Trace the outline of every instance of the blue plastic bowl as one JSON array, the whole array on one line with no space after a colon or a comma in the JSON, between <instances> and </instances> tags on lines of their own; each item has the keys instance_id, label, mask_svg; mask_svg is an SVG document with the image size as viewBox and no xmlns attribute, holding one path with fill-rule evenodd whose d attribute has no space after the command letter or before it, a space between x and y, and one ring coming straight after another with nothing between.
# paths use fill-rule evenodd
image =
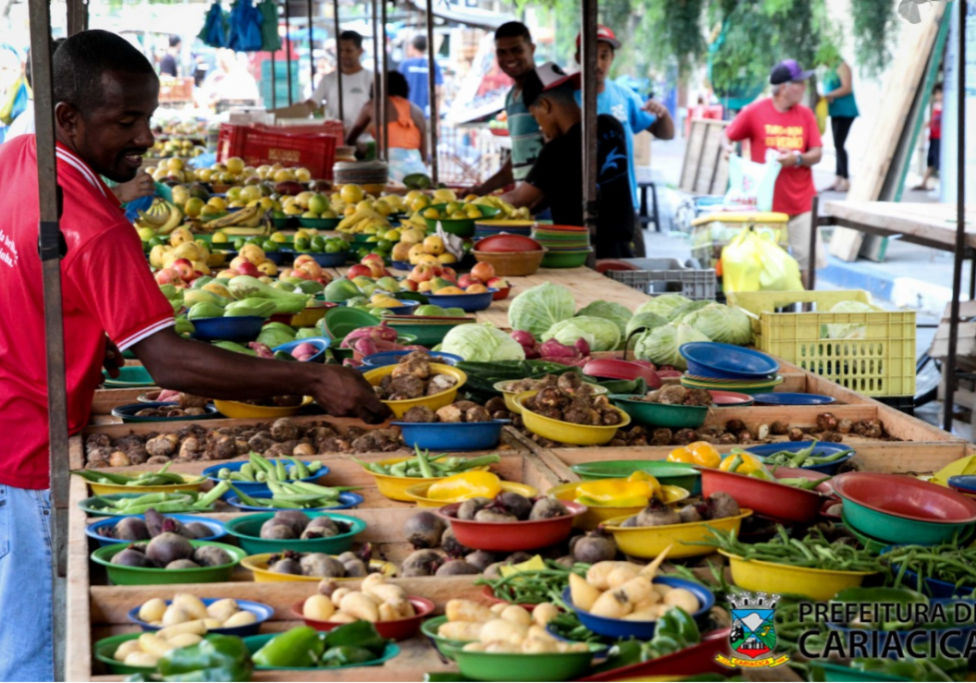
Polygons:
<instances>
[{"instance_id":1,"label":"blue plastic bowl","mask_svg":"<svg viewBox=\"0 0 976 683\"><path fill-rule=\"evenodd\" d=\"M421 305L420 302L410 300L396 299L401 302L401 306L384 309L393 315L404 316L412 315L415 309Z\"/></svg>"},{"instance_id":2,"label":"blue plastic bowl","mask_svg":"<svg viewBox=\"0 0 976 683\"><path fill-rule=\"evenodd\" d=\"M199 318L192 320L194 331L191 336L197 340L209 342L214 341L222 341L245 342L256 340L261 331L266 319L258 316L232 316L228 317Z\"/></svg>"},{"instance_id":3,"label":"blue plastic bowl","mask_svg":"<svg viewBox=\"0 0 976 683\"><path fill-rule=\"evenodd\" d=\"M349 251L331 253L313 252L299 252L289 249L284 252L289 253L295 258L302 255L311 256L316 263L322 267L338 267L343 266L348 259Z\"/></svg>"},{"instance_id":4,"label":"blue plastic bowl","mask_svg":"<svg viewBox=\"0 0 976 683\"><path fill-rule=\"evenodd\" d=\"M101 547L117 544L121 542L119 539L103 535L101 530L113 527L127 517L136 517L140 519L145 519L145 515L118 516L109 518L103 518L89 524L86 530L86 536L98 542ZM165 518L172 518L186 524L193 522L199 522L212 530L212 535L194 540L211 541L218 541L227 534L222 522L205 517L185 514L164 514Z\"/></svg>"},{"instance_id":5,"label":"blue plastic bowl","mask_svg":"<svg viewBox=\"0 0 976 683\"><path fill-rule=\"evenodd\" d=\"M782 393L769 393L755 394L753 397L756 405L775 406L799 406L826 405L835 403L835 399L829 396L812 394L784 392Z\"/></svg>"},{"instance_id":6,"label":"blue plastic bowl","mask_svg":"<svg viewBox=\"0 0 976 683\"><path fill-rule=\"evenodd\" d=\"M254 613L257 618L256 622L244 626L208 629L207 633L242 637L258 635L262 623L270 619L273 615L275 610L272 606L263 603L246 600L235 599L240 609L246 611ZM162 627L152 625L140 619L138 615L141 605L129 611L128 617L131 622L138 625L146 632L153 632L161 629ZM219 598L201 598L201 602L208 607L219 600ZM170 605L173 600L166 600L166 606Z\"/></svg>"},{"instance_id":7,"label":"blue plastic bowl","mask_svg":"<svg viewBox=\"0 0 976 683\"><path fill-rule=\"evenodd\" d=\"M391 262L391 266L395 269L403 271L413 271L414 266L409 263L410 262L396 261L395 260Z\"/></svg>"},{"instance_id":8,"label":"blue plastic bowl","mask_svg":"<svg viewBox=\"0 0 976 683\"><path fill-rule=\"evenodd\" d=\"M413 352L406 350L399 350L397 351L389 351L373 354L365 357L362 362L363 367L373 368L396 364L403 357ZM454 354L439 352L430 352L433 362L454 366L463 361L464 359Z\"/></svg>"},{"instance_id":9,"label":"blue plastic bowl","mask_svg":"<svg viewBox=\"0 0 976 683\"><path fill-rule=\"evenodd\" d=\"M493 294L499 290L489 287L487 292L475 294L459 294L439 295L428 293L426 295L430 304L436 305L446 308L460 308L466 312L476 312L489 308L493 300Z\"/></svg>"},{"instance_id":10,"label":"blue plastic bowl","mask_svg":"<svg viewBox=\"0 0 976 683\"><path fill-rule=\"evenodd\" d=\"M352 509L363 503L364 499L362 495L350 492L342 492L339 496L337 505L329 507L307 508L302 509L303 512L308 512L332 510ZM282 508L275 508L245 505L236 495L232 495L225 500L228 504L241 510L260 512L277 511ZM248 496L259 498L272 498L270 490L266 488L262 491L246 492Z\"/></svg>"},{"instance_id":11,"label":"blue plastic bowl","mask_svg":"<svg viewBox=\"0 0 976 683\"><path fill-rule=\"evenodd\" d=\"M688 373L694 375L730 379L763 379L778 372L779 363L765 353L729 344L714 342L691 342L681 346L679 351L688 363Z\"/></svg>"},{"instance_id":12,"label":"blue plastic bowl","mask_svg":"<svg viewBox=\"0 0 976 683\"><path fill-rule=\"evenodd\" d=\"M314 362L323 363L325 359L325 351L331 346L331 338L319 336L301 339L290 342L277 346L272 349L273 352L283 351L289 353L295 348L304 343L309 343L313 345L318 349L318 353L304 362Z\"/></svg>"},{"instance_id":13,"label":"blue plastic bowl","mask_svg":"<svg viewBox=\"0 0 976 683\"><path fill-rule=\"evenodd\" d=\"M654 637L657 621L647 622L630 621L596 616L588 612L575 608L572 602L570 589L566 588L562 596L567 606L574 610L583 626L599 635L612 638L627 638L634 637L641 640L649 640ZM701 606L692 616L698 621L707 618L708 613L715 603L714 594L699 584L682 579L666 577L656 577L652 583L665 585L675 588L684 588L693 593L698 599Z\"/></svg>"},{"instance_id":14,"label":"blue plastic bowl","mask_svg":"<svg viewBox=\"0 0 976 683\"><path fill-rule=\"evenodd\" d=\"M961 493L968 494L976 494L976 475L953 475L947 481L949 487Z\"/></svg>"},{"instance_id":15,"label":"blue plastic bowl","mask_svg":"<svg viewBox=\"0 0 976 683\"><path fill-rule=\"evenodd\" d=\"M493 420L488 422L472 423L422 423L392 422L401 428L403 440L408 447L440 451L474 451L494 449L499 445L502 427L511 420Z\"/></svg>"},{"instance_id":16,"label":"blue plastic bowl","mask_svg":"<svg viewBox=\"0 0 976 683\"><path fill-rule=\"evenodd\" d=\"M923 592L933 598L961 598L968 597L976 591L976 586L968 586L962 585L957 587L955 584L940 580L926 577L922 581ZM909 570L905 570L902 584L915 590L918 585L918 576L916 572ZM893 573L897 574L901 566L894 563L891 567Z\"/></svg>"},{"instance_id":17,"label":"blue plastic bowl","mask_svg":"<svg viewBox=\"0 0 976 683\"><path fill-rule=\"evenodd\" d=\"M232 485L240 491L249 496L256 497L271 497L269 488L265 483L257 482L247 482L231 481ZM231 471L239 471L249 461L227 462L209 467L204 469L201 474L217 484L223 481L216 476L219 471L225 468ZM314 483L320 478L329 474L329 467L324 465L319 471L309 477L304 478L298 481ZM228 500L236 496L232 491L224 494L223 499ZM285 465L288 472L293 469L293 465L286 460ZM312 461L300 461L308 467ZM278 459L270 459L271 463L276 463Z\"/></svg>"},{"instance_id":18,"label":"blue plastic bowl","mask_svg":"<svg viewBox=\"0 0 976 683\"><path fill-rule=\"evenodd\" d=\"M193 420L202 420L222 417L213 404L206 404L204 414L197 416L151 417L136 416L135 413L147 409L169 407L175 407L180 405L176 402L143 402L116 407L111 412L112 416L120 418L123 423L166 422Z\"/></svg>"},{"instance_id":19,"label":"blue plastic bowl","mask_svg":"<svg viewBox=\"0 0 976 683\"><path fill-rule=\"evenodd\" d=\"M854 457L855 451L847 445L821 442L816 442L817 444L812 454L819 457L831 455L840 452L849 452L850 454L831 463L809 467L803 467L803 469L830 475L834 475L841 465ZM795 453L809 447L815 443L811 441L803 441L799 442L787 442L767 444L756 446L750 446L744 450L755 455L764 460L773 454L783 451Z\"/></svg>"},{"instance_id":20,"label":"blue plastic bowl","mask_svg":"<svg viewBox=\"0 0 976 683\"><path fill-rule=\"evenodd\" d=\"M828 629L848 634L855 630L861 631L869 635L866 646L869 657L881 657L881 652L873 647L875 642L884 643L887 631L882 631L878 629L870 629L854 628L833 622L827 621L826 625ZM970 633L976 630L976 624L972 623L965 623L938 629L930 629L939 634L944 634L952 629L958 632L946 638L944 645L962 652L965 648ZM936 598L929 601L929 605L942 604L947 616L953 615L954 605L960 603L967 603L971 610L976 607L976 600L963 600L959 598ZM907 636L915 630L930 630L913 628L903 631L896 631L903 648L907 642ZM916 637L912 643L917 647L928 640L927 638ZM897 659L897 652L888 652L888 657ZM844 641L848 642L845 636ZM941 639L941 635L936 637Z\"/></svg>"}]
</instances>

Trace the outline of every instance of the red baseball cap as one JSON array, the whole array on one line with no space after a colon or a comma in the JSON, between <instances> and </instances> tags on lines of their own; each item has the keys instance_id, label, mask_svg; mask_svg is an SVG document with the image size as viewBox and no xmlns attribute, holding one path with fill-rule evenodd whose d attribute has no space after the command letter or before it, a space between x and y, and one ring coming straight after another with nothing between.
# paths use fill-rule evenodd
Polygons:
<instances>
[{"instance_id":1,"label":"red baseball cap","mask_svg":"<svg viewBox=\"0 0 976 683\"><path fill-rule=\"evenodd\" d=\"M621 43L617 40L613 31L609 27L602 25L598 25L597 30L597 42L605 42L611 45L615 50L621 48ZM579 50L581 41L581 34L578 34L576 38L576 49Z\"/></svg>"}]
</instances>

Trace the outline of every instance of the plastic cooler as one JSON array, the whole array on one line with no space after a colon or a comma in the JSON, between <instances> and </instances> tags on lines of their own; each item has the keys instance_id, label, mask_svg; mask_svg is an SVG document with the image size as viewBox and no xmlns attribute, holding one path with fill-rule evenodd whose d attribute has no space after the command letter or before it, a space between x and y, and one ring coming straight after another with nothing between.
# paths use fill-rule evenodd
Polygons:
<instances>
[{"instance_id":1,"label":"plastic cooler","mask_svg":"<svg viewBox=\"0 0 976 683\"><path fill-rule=\"evenodd\" d=\"M853 300L871 304L870 294L860 290L822 292L728 292L728 303L742 308L759 318L753 321L756 348L864 395L876 397L914 397L916 376L916 312L833 313L816 311L805 313L776 312L797 303L810 303L822 311L828 311L839 302ZM835 339L826 338L830 325L855 325L853 338Z\"/></svg>"},{"instance_id":2,"label":"plastic cooler","mask_svg":"<svg viewBox=\"0 0 976 683\"><path fill-rule=\"evenodd\" d=\"M761 235L774 241L785 249L789 249L788 226L789 215L783 213L769 212L713 212L699 217L691 221L691 246L692 256L698 259L704 267L712 267L721 257L721 250L735 237L744 230L751 228Z\"/></svg>"},{"instance_id":3,"label":"plastic cooler","mask_svg":"<svg viewBox=\"0 0 976 683\"><path fill-rule=\"evenodd\" d=\"M716 273L714 269L698 269L686 268L676 259L660 258L662 259L641 259L640 265L647 266L647 270L607 270L603 273L612 279L627 285L640 292L652 295L667 293L679 293L693 300L714 300L716 292Z\"/></svg>"}]
</instances>

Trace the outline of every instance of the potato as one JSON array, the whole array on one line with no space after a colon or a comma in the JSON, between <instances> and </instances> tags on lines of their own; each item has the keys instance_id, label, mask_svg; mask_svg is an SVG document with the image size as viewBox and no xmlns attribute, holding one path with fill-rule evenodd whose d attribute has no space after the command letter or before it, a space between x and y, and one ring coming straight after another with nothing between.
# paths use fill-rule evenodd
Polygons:
<instances>
[{"instance_id":1,"label":"potato","mask_svg":"<svg viewBox=\"0 0 976 683\"><path fill-rule=\"evenodd\" d=\"M479 640L484 643L505 642L520 645L527 635L529 626L504 619L495 619L484 624L479 635Z\"/></svg>"},{"instance_id":2,"label":"potato","mask_svg":"<svg viewBox=\"0 0 976 683\"><path fill-rule=\"evenodd\" d=\"M496 618L496 614L487 607L478 603L468 600L452 599L446 604L445 611L449 621L486 622L490 621Z\"/></svg>"},{"instance_id":3,"label":"potato","mask_svg":"<svg viewBox=\"0 0 976 683\"><path fill-rule=\"evenodd\" d=\"M631 567L636 569L635 573L640 571L642 568L629 562L615 561L602 561L591 566L586 575L586 582L601 592L610 588L609 579L610 574L615 570L619 568L626 568Z\"/></svg>"},{"instance_id":4,"label":"potato","mask_svg":"<svg viewBox=\"0 0 976 683\"><path fill-rule=\"evenodd\" d=\"M342 598L352 592L352 589L343 587L337 589L332 593L331 598L333 604L337 609L340 607Z\"/></svg>"},{"instance_id":5,"label":"potato","mask_svg":"<svg viewBox=\"0 0 976 683\"><path fill-rule=\"evenodd\" d=\"M667 592L663 597L662 602L666 605L680 607L691 616L700 609L700 604L698 599L691 591L681 588L676 588Z\"/></svg>"},{"instance_id":6,"label":"potato","mask_svg":"<svg viewBox=\"0 0 976 683\"><path fill-rule=\"evenodd\" d=\"M608 618L621 619L632 611L632 604L627 600L626 595L622 593L619 591L606 591L601 594L588 611L594 615Z\"/></svg>"},{"instance_id":7,"label":"potato","mask_svg":"<svg viewBox=\"0 0 976 683\"><path fill-rule=\"evenodd\" d=\"M379 621L392 621L401 619L400 614L397 608L389 603L384 602L380 604L378 608L379 616Z\"/></svg>"},{"instance_id":8,"label":"potato","mask_svg":"<svg viewBox=\"0 0 976 683\"><path fill-rule=\"evenodd\" d=\"M138 650L129 653L122 661L127 665L134 666L155 667L159 659L158 655L148 653Z\"/></svg>"},{"instance_id":9,"label":"potato","mask_svg":"<svg viewBox=\"0 0 976 683\"><path fill-rule=\"evenodd\" d=\"M330 622L342 624L353 623L358 620L356 618L347 614L341 612L337 612L330 618Z\"/></svg>"},{"instance_id":10,"label":"potato","mask_svg":"<svg viewBox=\"0 0 976 683\"><path fill-rule=\"evenodd\" d=\"M166 640L157 635L158 632L145 632L139 636L138 641L140 649L145 653L161 657L172 648Z\"/></svg>"},{"instance_id":11,"label":"potato","mask_svg":"<svg viewBox=\"0 0 976 683\"><path fill-rule=\"evenodd\" d=\"M141 651L138 639L134 639L123 642L121 645L120 644L113 654L112 658L118 661L124 661L127 655L133 652L141 652Z\"/></svg>"},{"instance_id":12,"label":"potato","mask_svg":"<svg viewBox=\"0 0 976 683\"><path fill-rule=\"evenodd\" d=\"M529 654L554 653L559 651L557 642L551 639L534 638L530 637L525 639L522 643L521 650L524 654Z\"/></svg>"},{"instance_id":13,"label":"potato","mask_svg":"<svg viewBox=\"0 0 976 683\"><path fill-rule=\"evenodd\" d=\"M661 617L657 606L655 605L646 610L640 611L636 611L623 617L623 620L644 622L655 621Z\"/></svg>"},{"instance_id":14,"label":"potato","mask_svg":"<svg viewBox=\"0 0 976 683\"><path fill-rule=\"evenodd\" d=\"M606 581L610 590L618 588L638 575L638 568L634 566L621 565L609 572L606 577Z\"/></svg>"},{"instance_id":15,"label":"potato","mask_svg":"<svg viewBox=\"0 0 976 683\"><path fill-rule=\"evenodd\" d=\"M224 622L223 627L228 628L238 627L253 624L257 621L257 616L252 612L245 610L241 610L234 614Z\"/></svg>"},{"instance_id":16,"label":"potato","mask_svg":"<svg viewBox=\"0 0 976 683\"><path fill-rule=\"evenodd\" d=\"M408 596L406 592L402 587L391 584L378 584L374 582L372 585L362 587L363 592L371 598L379 603L389 603L399 608L400 603L407 601Z\"/></svg>"},{"instance_id":17,"label":"potato","mask_svg":"<svg viewBox=\"0 0 976 683\"><path fill-rule=\"evenodd\" d=\"M544 627L554 618L559 615L560 611L553 603L540 603L532 610L532 619L535 624Z\"/></svg>"},{"instance_id":18,"label":"potato","mask_svg":"<svg viewBox=\"0 0 976 683\"><path fill-rule=\"evenodd\" d=\"M196 634L201 636L206 634L206 628L202 619L180 623L165 627L157 632L159 637L166 640L174 636L186 633Z\"/></svg>"},{"instance_id":19,"label":"potato","mask_svg":"<svg viewBox=\"0 0 976 683\"><path fill-rule=\"evenodd\" d=\"M534 624L529 627L527 634L527 638L539 638L552 640L556 640L544 627Z\"/></svg>"},{"instance_id":20,"label":"potato","mask_svg":"<svg viewBox=\"0 0 976 683\"><path fill-rule=\"evenodd\" d=\"M523 625L527 627L532 624L532 617L529 612L522 607L521 606L512 604L513 605L507 605L501 612L499 616L503 619Z\"/></svg>"},{"instance_id":21,"label":"potato","mask_svg":"<svg viewBox=\"0 0 976 683\"><path fill-rule=\"evenodd\" d=\"M404 601L399 607L398 613L400 618L408 618L416 616L416 611L413 605L408 601Z\"/></svg>"},{"instance_id":22,"label":"potato","mask_svg":"<svg viewBox=\"0 0 976 683\"><path fill-rule=\"evenodd\" d=\"M342 598L339 610L353 617L374 623L380 620L378 605L364 593L356 591L347 594Z\"/></svg>"},{"instance_id":23,"label":"potato","mask_svg":"<svg viewBox=\"0 0 976 683\"><path fill-rule=\"evenodd\" d=\"M172 648L188 647L196 644L202 641L202 636L190 633L182 633L167 639L168 645Z\"/></svg>"},{"instance_id":24,"label":"potato","mask_svg":"<svg viewBox=\"0 0 976 683\"><path fill-rule=\"evenodd\" d=\"M496 616L500 616L504 609L509 606L508 603L494 603L490 608L491 612Z\"/></svg>"},{"instance_id":25,"label":"potato","mask_svg":"<svg viewBox=\"0 0 976 683\"><path fill-rule=\"evenodd\" d=\"M479 639L483 624L478 622L456 621L443 623L438 629L438 635L452 640L469 641L474 641Z\"/></svg>"},{"instance_id":26,"label":"potato","mask_svg":"<svg viewBox=\"0 0 976 683\"><path fill-rule=\"evenodd\" d=\"M166 609L163 615L162 620L163 626L169 626L183 623L191 620L190 615L181 607L175 604L171 604Z\"/></svg>"},{"instance_id":27,"label":"potato","mask_svg":"<svg viewBox=\"0 0 976 683\"><path fill-rule=\"evenodd\" d=\"M209 617L217 620L222 623L235 613L240 609L237 603L234 599L226 598L217 601L209 605L206 610Z\"/></svg>"},{"instance_id":28,"label":"potato","mask_svg":"<svg viewBox=\"0 0 976 683\"><path fill-rule=\"evenodd\" d=\"M521 653L522 651L520 644L501 641L497 641L495 642L487 643L484 649L485 653Z\"/></svg>"},{"instance_id":29,"label":"potato","mask_svg":"<svg viewBox=\"0 0 976 683\"><path fill-rule=\"evenodd\" d=\"M223 627L223 622L217 619L211 617L207 618L203 620L205 628L209 631Z\"/></svg>"},{"instance_id":30,"label":"potato","mask_svg":"<svg viewBox=\"0 0 976 683\"><path fill-rule=\"evenodd\" d=\"M463 648L464 651L475 652L482 652L486 651L486 644L479 642L474 642L466 644Z\"/></svg>"},{"instance_id":31,"label":"potato","mask_svg":"<svg viewBox=\"0 0 976 683\"><path fill-rule=\"evenodd\" d=\"M648 597L634 605L634 611L643 611L660 604L660 595L655 591L651 591Z\"/></svg>"},{"instance_id":32,"label":"potato","mask_svg":"<svg viewBox=\"0 0 976 683\"><path fill-rule=\"evenodd\" d=\"M138 617L142 620L148 622L162 621L163 616L167 608L165 601L160 598L153 598L142 605L138 613Z\"/></svg>"},{"instance_id":33,"label":"potato","mask_svg":"<svg viewBox=\"0 0 976 683\"><path fill-rule=\"evenodd\" d=\"M585 611L590 611L595 602L601 597L601 590L581 577L573 573L569 573L569 582L572 601L574 606Z\"/></svg>"},{"instance_id":34,"label":"potato","mask_svg":"<svg viewBox=\"0 0 976 683\"><path fill-rule=\"evenodd\" d=\"M303 616L318 621L330 621L336 610L334 605L331 599L320 594L314 594L306 599L303 608Z\"/></svg>"},{"instance_id":35,"label":"potato","mask_svg":"<svg viewBox=\"0 0 976 683\"><path fill-rule=\"evenodd\" d=\"M190 619L202 619L207 618L208 614L207 608L197 596L189 593L177 593L173 599L172 604L178 606L183 609Z\"/></svg>"}]
</instances>

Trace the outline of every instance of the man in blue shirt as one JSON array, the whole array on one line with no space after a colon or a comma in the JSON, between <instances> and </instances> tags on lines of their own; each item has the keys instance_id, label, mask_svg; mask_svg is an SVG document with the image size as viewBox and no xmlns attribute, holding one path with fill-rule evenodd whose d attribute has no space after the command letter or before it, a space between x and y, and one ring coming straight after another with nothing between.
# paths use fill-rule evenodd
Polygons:
<instances>
[{"instance_id":1,"label":"man in blue shirt","mask_svg":"<svg viewBox=\"0 0 976 683\"><path fill-rule=\"evenodd\" d=\"M426 117L430 117L429 82L429 71L427 54L428 44L426 36L418 33L407 47L407 59L400 63L399 70L406 79L409 86L409 100L423 111ZM434 64L435 82L435 98L440 98L443 79L441 71L435 60Z\"/></svg>"},{"instance_id":2,"label":"man in blue shirt","mask_svg":"<svg viewBox=\"0 0 976 683\"><path fill-rule=\"evenodd\" d=\"M658 139L671 140L675 133L674 123L667 109L659 103L652 100L642 101L634 91L606 79L615 57L615 51L621 45L609 27L597 25L597 113L610 115L617 119L623 127L627 143L628 174L634 208L640 207L634 162L633 135L647 130ZM642 255L643 238L638 226L635 236L638 255ZM580 63L580 35L576 40L576 62ZM581 91L576 91L577 102L581 104Z\"/></svg>"}]
</instances>

